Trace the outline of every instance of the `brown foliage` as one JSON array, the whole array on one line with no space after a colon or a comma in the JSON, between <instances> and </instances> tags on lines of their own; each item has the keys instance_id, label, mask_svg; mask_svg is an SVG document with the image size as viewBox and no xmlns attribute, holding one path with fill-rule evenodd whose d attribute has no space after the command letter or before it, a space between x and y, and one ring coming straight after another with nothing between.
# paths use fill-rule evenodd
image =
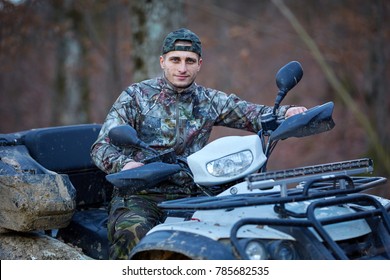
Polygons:
<instances>
[{"instance_id":1,"label":"brown foliage","mask_svg":"<svg viewBox=\"0 0 390 280\"><path fill-rule=\"evenodd\" d=\"M2 119L0 129L2 133L32 128L82 122L102 122L109 108L124 87L133 82L132 34L130 1L37 1L26 1L21 5L16 5L4 0L0 0L0 112ZM292 60L299 60L304 68L304 76L301 82L285 99L284 104L301 104L309 107L329 101L335 101L334 118L337 126L331 132L303 139L290 139L280 143L270 162L270 168L276 169L370 156L375 159L370 140L355 116L339 98L326 79L324 74L307 47L285 18L271 1L198 0L194 1L185 0L183 17L186 21L185 25L200 35L204 46L204 61L198 83L227 92L234 92L250 101L272 105L276 92L274 76L279 67ZM386 153L390 153L390 128L386 124L389 120L390 99L387 94L389 73L389 46L390 34L389 21L384 20L390 9L390 2L383 0L374 1L356 0L304 1L285 1L289 7L312 38L340 80L376 129ZM69 53L59 51L68 42L77 43L80 53L72 66L75 70L71 76L66 71L66 58L71 58ZM70 118L62 118L71 107L69 77L77 78L76 88L82 97ZM216 128L213 138L228 134L245 134L231 130ZM377 174L389 176L381 167L376 165Z\"/></svg>"}]
</instances>

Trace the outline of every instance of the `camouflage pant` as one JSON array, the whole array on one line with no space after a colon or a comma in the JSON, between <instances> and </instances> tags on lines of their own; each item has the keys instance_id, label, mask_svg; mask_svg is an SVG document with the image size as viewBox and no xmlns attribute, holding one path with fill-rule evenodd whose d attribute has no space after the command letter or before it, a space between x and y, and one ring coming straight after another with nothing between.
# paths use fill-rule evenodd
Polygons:
<instances>
[{"instance_id":1,"label":"camouflage pant","mask_svg":"<svg viewBox=\"0 0 390 280\"><path fill-rule=\"evenodd\" d=\"M150 230L158 224L164 221L165 217L164 212L156 205L163 201L187 197L199 194L199 190L193 183L192 179L187 176L180 176L175 179L163 182L154 188L150 188L143 194L120 196L114 188L114 195L110 203L108 222L107 226L109 243L109 259L128 259L130 252L135 246L146 234Z\"/></svg>"},{"instance_id":2,"label":"camouflage pant","mask_svg":"<svg viewBox=\"0 0 390 280\"><path fill-rule=\"evenodd\" d=\"M133 248L146 234L152 228L163 220L164 213L158 208L157 203L162 200L159 198L147 195L133 195L125 198L117 196L114 196L111 202L110 206L108 222L109 256L110 259L128 259L129 253Z\"/></svg>"}]
</instances>

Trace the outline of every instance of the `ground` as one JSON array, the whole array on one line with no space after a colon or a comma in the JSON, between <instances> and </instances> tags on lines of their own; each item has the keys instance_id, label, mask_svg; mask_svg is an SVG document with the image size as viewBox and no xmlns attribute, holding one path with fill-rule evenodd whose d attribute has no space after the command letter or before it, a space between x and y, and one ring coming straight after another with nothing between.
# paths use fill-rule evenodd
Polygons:
<instances>
[{"instance_id":1,"label":"ground","mask_svg":"<svg viewBox=\"0 0 390 280\"><path fill-rule=\"evenodd\" d=\"M3 260L80 260L91 259L82 253L80 249L72 247L62 242L61 241L39 232L29 233L21 233L6 231L0 234L0 259Z\"/></svg>"}]
</instances>

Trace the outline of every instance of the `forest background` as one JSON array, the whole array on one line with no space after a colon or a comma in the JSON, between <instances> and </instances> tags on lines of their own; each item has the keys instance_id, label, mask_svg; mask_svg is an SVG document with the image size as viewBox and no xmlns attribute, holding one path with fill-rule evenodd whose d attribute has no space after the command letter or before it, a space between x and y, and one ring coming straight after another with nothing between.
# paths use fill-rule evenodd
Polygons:
<instances>
[{"instance_id":1,"label":"forest background","mask_svg":"<svg viewBox=\"0 0 390 280\"><path fill-rule=\"evenodd\" d=\"M275 72L288 61L298 60L305 70L302 80L286 97L283 104L297 104L311 107L330 101L335 103L334 118L336 125L332 131L306 138L290 139L280 142L270 161L268 169L280 169L367 157L374 159L375 175L390 177L390 99L388 91L389 82L390 32L389 23L390 0L293 0L90 0L12 0L0 0L0 134L42 127L87 123L102 123L109 109L122 90L132 83L161 74L158 59L163 38L168 32L180 27L187 27L199 35L203 45L203 64L197 82L208 87L235 93L246 100L272 106L276 95ZM212 139L226 135L246 135L244 132L218 127L213 130ZM390 184L388 183L375 192L390 198Z\"/></svg>"}]
</instances>

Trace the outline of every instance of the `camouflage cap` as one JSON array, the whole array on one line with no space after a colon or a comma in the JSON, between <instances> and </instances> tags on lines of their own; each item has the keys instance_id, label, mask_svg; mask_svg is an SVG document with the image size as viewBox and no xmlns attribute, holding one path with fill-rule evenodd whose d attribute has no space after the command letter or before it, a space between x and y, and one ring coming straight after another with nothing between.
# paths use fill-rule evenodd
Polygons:
<instances>
[{"instance_id":1,"label":"camouflage cap","mask_svg":"<svg viewBox=\"0 0 390 280\"><path fill-rule=\"evenodd\" d=\"M194 33L188 29L184 28L182 28L168 34L164 40L162 50L162 54L165 54L171 51L188 51L197 53L200 57L202 55L202 51L201 42L198 36ZM192 46L175 46L175 41L186 41L191 42Z\"/></svg>"}]
</instances>

